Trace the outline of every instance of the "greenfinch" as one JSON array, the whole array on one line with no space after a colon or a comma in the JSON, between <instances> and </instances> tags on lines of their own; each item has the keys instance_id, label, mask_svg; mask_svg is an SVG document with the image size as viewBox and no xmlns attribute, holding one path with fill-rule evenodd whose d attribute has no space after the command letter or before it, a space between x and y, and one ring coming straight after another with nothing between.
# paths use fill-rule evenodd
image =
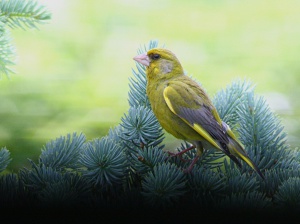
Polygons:
<instances>
[{"instance_id":1,"label":"greenfinch","mask_svg":"<svg viewBox=\"0 0 300 224\"><path fill-rule=\"evenodd\" d=\"M176 138L189 142L193 145L175 155L180 155L194 148L198 149L196 155L192 162L186 171L189 172L202 154L204 150L212 147L223 152L241 168L241 164L238 158L244 161L264 179L263 175L259 169L249 157L243 147L238 141L236 137L227 124L222 121L214 105L208 96L198 83L186 75L181 64L174 53L166 49L160 48L154 48L145 53L136 56L132 59L146 67L147 83L147 87L146 92L154 114L162 127Z\"/></svg>"}]
</instances>

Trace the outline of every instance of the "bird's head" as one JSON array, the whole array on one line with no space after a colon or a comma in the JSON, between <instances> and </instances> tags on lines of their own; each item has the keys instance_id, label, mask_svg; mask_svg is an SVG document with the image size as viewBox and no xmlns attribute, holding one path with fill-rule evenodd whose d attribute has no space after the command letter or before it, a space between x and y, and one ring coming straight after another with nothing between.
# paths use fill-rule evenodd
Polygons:
<instances>
[{"instance_id":1,"label":"bird's head","mask_svg":"<svg viewBox=\"0 0 300 224\"><path fill-rule=\"evenodd\" d=\"M134 57L133 59L147 68L147 76L150 78L170 78L178 75L182 75L184 74L183 69L179 61L175 55L175 54L170 51L166 49L160 48L154 48L145 53L141 54Z\"/></svg>"}]
</instances>

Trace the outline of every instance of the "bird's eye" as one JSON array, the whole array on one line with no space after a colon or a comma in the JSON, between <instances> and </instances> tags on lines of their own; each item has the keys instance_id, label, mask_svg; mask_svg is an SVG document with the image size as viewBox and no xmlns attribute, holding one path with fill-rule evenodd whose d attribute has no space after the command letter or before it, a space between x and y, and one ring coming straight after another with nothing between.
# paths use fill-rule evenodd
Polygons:
<instances>
[{"instance_id":1,"label":"bird's eye","mask_svg":"<svg viewBox=\"0 0 300 224\"><path fill-rule=\"evenodd\" d=\"M161 56L158 54L152 54L151 58L154 60L156 60L160 58Z\"/></svg>"}]
</instances>

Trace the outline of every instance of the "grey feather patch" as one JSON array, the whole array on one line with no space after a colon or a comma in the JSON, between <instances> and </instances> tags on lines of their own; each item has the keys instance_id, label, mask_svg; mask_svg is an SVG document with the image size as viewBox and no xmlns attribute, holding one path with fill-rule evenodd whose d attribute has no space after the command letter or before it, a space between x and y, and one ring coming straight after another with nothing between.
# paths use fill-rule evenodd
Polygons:
<instances>
[{"instance_id":1,"label":"grey feather patch","mask_svg":"<svg viewBox=\"0 0 300 224\"><path fill-rule=\"evenodd\" d=\"M226 133L226 129L230 128L229 127L224 121L221 126L214 117L209 108L205 106L200 107L202 108L196 109L192 109L184 107L180 107L179 113L178 115L188 121L191 125L196 124L198 124L210 134L212 138L216 140L219 144L220 145L223 152L228 156L240 167L241 167L241 163L240 162L229 150L227 145L229 144L230 140Z\"/></svg>"},{"instance_id":2,"label":"grey feather patch","mask_svg":"<svg viewBox=\"0 0 300 224\"><path fill-rule=\"evenodd\" d=\"M165 61L163 62L165 63L162 63L160 68L161 70L164 74L172 72L173 68L173 64L171 62Z\"/></svg>"},{"instance_id":3,"label":"grey feather patch","mask_svg":"<svg viewBox=\"0 0 300 224\"><path fill-rule=\"evenodd\" d=\"M196 109L192 109L184 107L181 107L178 115L188 121L191 125L196 124L198 124L211 135L212 138L219 142L225 143L225 146L229 141L229 140L225 131L223 128L217 121L212 114L209 108L205 106L200 107L202 108Z\"/></svg>"}]
</instances>

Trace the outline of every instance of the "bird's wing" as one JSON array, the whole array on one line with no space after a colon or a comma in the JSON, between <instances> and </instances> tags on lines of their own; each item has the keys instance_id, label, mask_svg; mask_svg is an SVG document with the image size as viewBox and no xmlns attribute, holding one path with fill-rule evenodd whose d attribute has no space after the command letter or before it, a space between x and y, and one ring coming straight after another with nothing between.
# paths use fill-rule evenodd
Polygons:
<instances>
[{"instance_id":1,"label":"bird's wing","mask_svg":"<svg viewBox=\"0 0 300 224\"><path fill-rule=\"evenodd\" d=\"M191 127L198 133L207 141L215 147L220 150L224 151L224 148L217 143L228 143L228 138L226 134L226 130L222 126L222 122L216 110L212 105L210 101L202 90L193 86L189 86L188 84L181 82L180 83L172 82L164 89L164 98L166 103L171 111L179 117Z\"/></svg>"}]
</instances>

